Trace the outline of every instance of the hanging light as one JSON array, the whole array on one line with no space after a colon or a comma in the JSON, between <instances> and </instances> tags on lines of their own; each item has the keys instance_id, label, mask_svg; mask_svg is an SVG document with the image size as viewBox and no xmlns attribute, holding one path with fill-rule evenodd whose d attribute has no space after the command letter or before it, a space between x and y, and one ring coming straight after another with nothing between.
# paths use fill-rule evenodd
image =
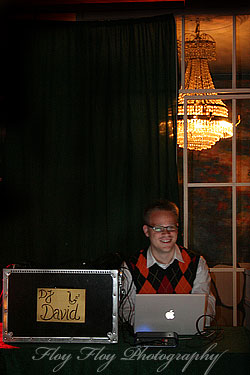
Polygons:
<instances>
[{"instance_id":1,"label":"hanging light","mask_svg":"<svg viewBox=\"0 0 250 375\"><path fill-rule=\"evenodd\" d=\"M187 148L191 150L197 150L199 151L211 148L217 142L222 138L228 138L233 136L233 125L228 118L228 111L227 107L223 101L219 99L201 99L197 100L187 100ZM197 21L195 33L185 35L185 58L186 62L185 81L185 89L215 89L209 69L208 61L212 61L216 60L216 51L214 39L209 35L204 33L200 34L200 23ZM180 147L184 148L184 95L180 93L178 99L177 130L177 143ZM216 95L216 93L210 93L210 95ZM192 94L185 94L186 95L194 95Z\"/></svg>"}]
</instances>

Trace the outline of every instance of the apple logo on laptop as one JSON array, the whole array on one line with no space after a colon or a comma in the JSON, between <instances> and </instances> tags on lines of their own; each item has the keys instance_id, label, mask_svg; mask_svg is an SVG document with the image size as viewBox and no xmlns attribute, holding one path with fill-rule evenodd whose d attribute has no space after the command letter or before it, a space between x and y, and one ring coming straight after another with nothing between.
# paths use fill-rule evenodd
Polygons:
<instances>
[{"instance_id":1,"label":"apple logo on laptop","mask_svg":"<svg viewBox=\"0 0 250 375\"><path fill-rule=\"evenodd\" d=\"M172 310L167 311L165 314L166 319L171 320L175 318L175 314L174 310L170 309Z\"/></svg>"}]
</instances>

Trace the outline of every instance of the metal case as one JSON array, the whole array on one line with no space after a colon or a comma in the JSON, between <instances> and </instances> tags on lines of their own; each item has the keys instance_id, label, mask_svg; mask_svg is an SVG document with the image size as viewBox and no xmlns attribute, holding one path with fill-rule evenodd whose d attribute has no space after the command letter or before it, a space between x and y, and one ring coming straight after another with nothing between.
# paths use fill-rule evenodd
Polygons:
<instances>
[{"instance_id":1,"label":"metal case","mask_svg":"<svg viewBox=\"0 0 250 375\"><path fill-rule=\"evenodd\" d=\"M64 269L3 269L3 342L55 342L90 343L118 343L118 270L86 270Z\"/></svg>"}]
</instances>

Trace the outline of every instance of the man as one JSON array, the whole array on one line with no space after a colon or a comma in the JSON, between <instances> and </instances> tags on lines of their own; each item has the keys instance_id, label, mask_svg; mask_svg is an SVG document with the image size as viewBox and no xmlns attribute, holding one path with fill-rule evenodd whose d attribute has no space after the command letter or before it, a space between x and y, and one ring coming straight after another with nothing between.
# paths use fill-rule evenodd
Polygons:
<instances>
[{"instance_id":1,"label":"man","mask_svg":"<svg viewBox=\"0 0 250 375\"><path fill-rule=\"evenodd\" d=\"M207 314L211 315L215 315L215 298L210 292L210 283L211 279L209 274L208 267L204 258L176 244L178 233L178 229L179 209L174 203L166 200L158 200L144 210L144 223L143 228L144 234L150 239L150 245L148 249L142 250L137 254L130 258L128 262L123 264L123 295L121 299L120 310L123 319L133 325L134 319L135 295L139 293L146 294L158 293L165 294L186 294L191 293L208 294L208 299Z\"/></svg>"}]
</instances>

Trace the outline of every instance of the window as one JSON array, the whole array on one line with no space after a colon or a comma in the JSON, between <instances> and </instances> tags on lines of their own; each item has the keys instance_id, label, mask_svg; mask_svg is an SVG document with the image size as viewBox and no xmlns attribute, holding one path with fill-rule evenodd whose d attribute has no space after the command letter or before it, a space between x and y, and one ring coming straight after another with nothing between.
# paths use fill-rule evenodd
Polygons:
<instances>
[{"instance_id":1,"label":"window","mask_svg":"<svg viewBox=\"0 0 250 375\"><path fill-rule=\"evenodd\" d=\"M215 290L222 300L222 306L218 306L217 317L219 322L225 325L236 325L242 323L242 314L238 306L242 297L243 275L244 268L249 260L250 241L249 237L250 217L250 78L250 15L227 16L203 15L198 17L190 15L176 19L178 41L185 40L185 44L181 45L180 53L181 57L180 62L181 87L179 91L179 97L183 94L184 132L185 143L184 148L178 147L179 182L181 187L184 228L184 246L199 252L205 257L210 268ZM190 150L191 140L188 135L191 103L197 106L202 102L207 102L208 98L216 101L227 109L228 119L233 125L233 137L219 139L211 148L198 151ZM193 49L188 50L188 46L195 33L208 42L202 54L196 56L196 63ZM212 55L214 46L216 47L216 55ZM193 58L192 62L188 61L188 57ZM220 290L223 286L223 298ZM211 111L210 120L214 117ZM188 74L192 81L188 82ZM203 80L202 85L197 81ZM205 114L201 113L200 118Z\"/></svg>"}]
</instances>

